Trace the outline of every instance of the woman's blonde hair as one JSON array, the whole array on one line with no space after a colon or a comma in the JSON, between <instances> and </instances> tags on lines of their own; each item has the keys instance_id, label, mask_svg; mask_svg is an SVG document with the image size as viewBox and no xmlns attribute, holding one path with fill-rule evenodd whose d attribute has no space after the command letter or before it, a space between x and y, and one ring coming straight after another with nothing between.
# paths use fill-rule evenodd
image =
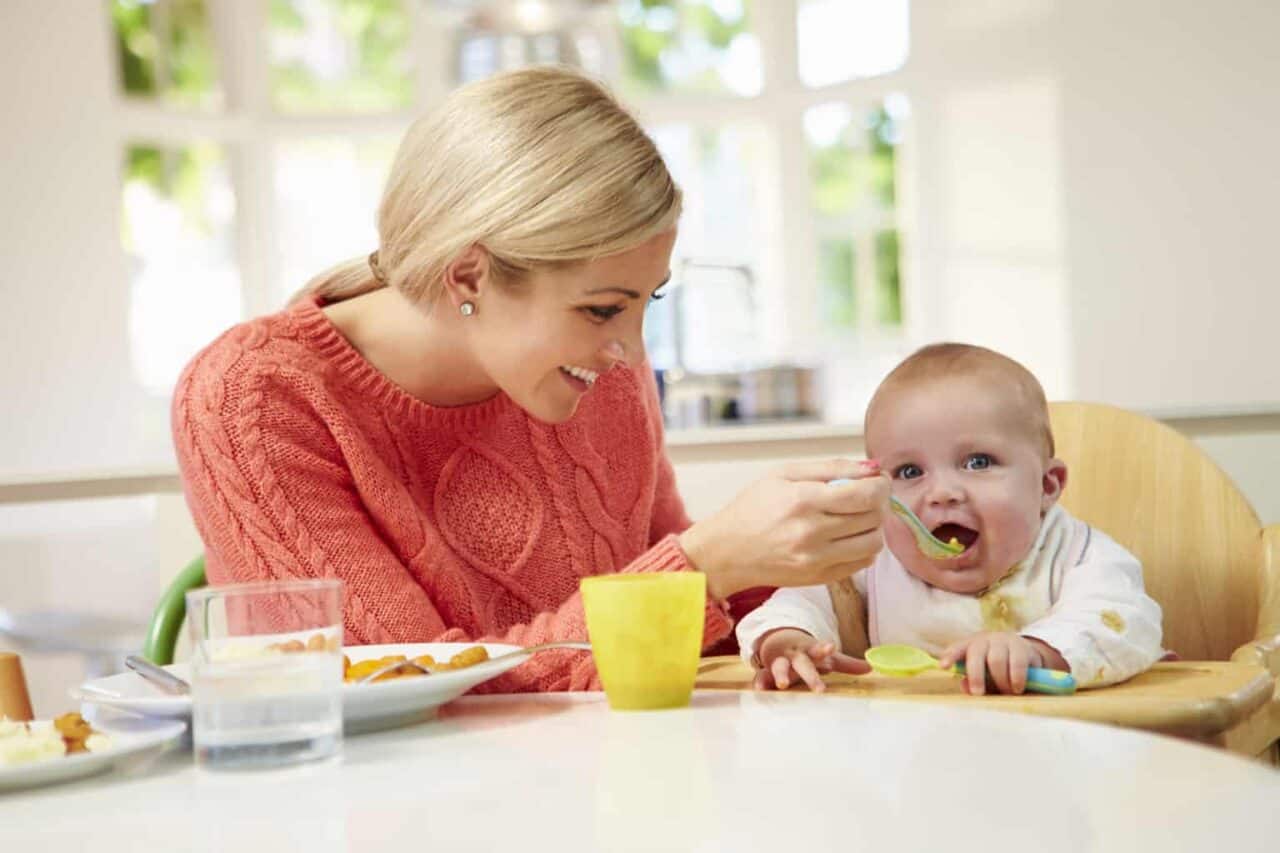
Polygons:
<instances>
[{"instance_id":1,"label":"woman's blonde hair","mask_svg":"<svg viewBox=\"0 0 1280 853\"><path fill-rule=\"evenodd\" d=\"M432 304L442 289L445 269L462 251L477 243L488 252L498 280L517 280L534 269L582 262L625 251L676 225L682 197L651 138L602 85L571 69L542 66L503 74L456 89L438 109L416 121L401 142L378 209L379 247L374 255L338 265L313 279L295 299L313 294L333 303L390 285L417 304Z\"/></svg>"}]
</instances>

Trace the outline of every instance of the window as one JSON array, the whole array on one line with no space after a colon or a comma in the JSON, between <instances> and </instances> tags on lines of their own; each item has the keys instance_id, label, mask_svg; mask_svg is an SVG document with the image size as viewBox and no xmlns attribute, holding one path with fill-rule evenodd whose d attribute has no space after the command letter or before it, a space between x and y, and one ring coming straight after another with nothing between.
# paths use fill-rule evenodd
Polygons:
<instances>
[{"instance_id":1,"label":"window","mask_svg":"<svg viewBox=\"0 0 1280 853\"><path fill-rule=\"evenodd\" d=\"M225 150L219 145L205 142L176 146L133 144L126 149L122 241L128 256L131 279L130 342L135 377L146 390L157 395L167 395L196 342L207 342L242 318L241 285L237 264L234 229L235 206Z\"/></svg>"},{"instance_id":2,"label":"window","mask_svg":"<svg viewBox=\"0 0 1280 853\"><path fill-rule=\"evenodd\" d=\"M900 327L902 316L898 229L896 211L897 185L897 148L902 139L902 125L910 113L905 98L897 94L860 113L845 103L823 104L807 109L803 118L808 160L820 294L819 309L828 331Z\"/></svg>"},{"instance_id":3,"label":"window","mask_svg":"<svg viewBox=\"0 0 1280 853\"><path fill-rule=\"evenodd\" d=\"M651 132L685 193L685 212L674 258L671 297L651 307L646 335L654 365L712 373L790 362L819 362L851 345L904 348L910 319L902 308L910 230L901 219L903 153L910 139L907 0L307 0L216 3L206 0L110 0L119 85L123 250L131 261L131 332L137 380L161 402L180 368L200 346L241 317L276 310L315 274L376 246L375 210L397 142L411 120L457 84L530 63L567 62L606 77Z\"/></svg>"},{"instance_id":4,"label":"window","mask_svg":"<svg viewBox=\"0 0 1280 853\"><path fill-rule=\"evenodd\" d=\"M797 35L800 79L806 86L819 87L847 81L885 75L901 69L907 60L909 44L908 0L799 0L797 8Z\"/></svg>"}]
</instances>

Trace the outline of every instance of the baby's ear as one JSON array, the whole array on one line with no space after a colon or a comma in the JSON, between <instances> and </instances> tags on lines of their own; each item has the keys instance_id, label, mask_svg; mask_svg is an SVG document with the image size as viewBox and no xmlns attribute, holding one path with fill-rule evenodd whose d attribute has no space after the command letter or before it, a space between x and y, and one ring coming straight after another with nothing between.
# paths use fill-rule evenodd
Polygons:
<instances>
[{"instance_id":1,"label":"baby's ear","mask_svg":"<svg viewBox=\"0 0 1280 853\"><path fill-rule=\"evenodd\" d=\"M1041 507L1042 515L1047 512L1059 499L1067 483L1068 473L1066 464L1059 459L1051 458L1046 465L1042 480L1042 492Z\"/></svg>"}]
</instances>

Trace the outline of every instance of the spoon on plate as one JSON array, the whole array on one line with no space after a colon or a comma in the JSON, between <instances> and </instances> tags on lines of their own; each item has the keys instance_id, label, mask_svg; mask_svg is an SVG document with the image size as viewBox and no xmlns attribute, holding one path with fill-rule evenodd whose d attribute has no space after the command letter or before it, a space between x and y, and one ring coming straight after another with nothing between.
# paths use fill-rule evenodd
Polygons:
<instances>
[{"instance_id":1,"label":"spoon on plate","mask_svg":"<svg viewBox=\"0 0 1280 853\"><path fill-rule=\"evenodd\" d=\"M126 666L133 671L165 692L174 695L187 695L190 691L190 686L188 682L140 656L136 655L128 655L125 660Z\"/></svg>"}]
</instances>

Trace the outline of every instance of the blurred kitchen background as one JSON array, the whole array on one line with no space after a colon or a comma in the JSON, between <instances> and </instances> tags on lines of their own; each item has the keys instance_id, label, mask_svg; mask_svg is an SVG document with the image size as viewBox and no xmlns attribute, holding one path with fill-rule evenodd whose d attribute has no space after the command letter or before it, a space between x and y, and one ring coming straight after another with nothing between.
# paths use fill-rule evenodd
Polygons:
<instances>
[{"instance_id":1,"label":"blurred kitchen background","mask_svg":"<svg viewBox=\"0 0 1280 853\"><path fill-rule=\"evenodd\" d=\"M3 288L0 445L0 643L25 653L39 712L59 712L68 702L54 687L114 666L120 651L135 646L161 588L200 547L180 495L169 442L168 393L193 352L239 319L275 310L317 270L375 248L374 209L399 137L411 120L461 83L534 62L570 62L606 79L651 132L686 194L669 298L651 307L645 336L662 381L671 453L691 514L705 515L777 460L861 453L860 417L870 391L896 359L929 340L958 339L1000 348L1037 372L1052 398L1104 401L1156 415L1192 436L1239 482L1266 523L1280 521L1280 351L1274 246L1280 183L1280 3L1263 0L334 0L11 0L0 5L0 284Z\"/></svg>"}]
</instances>

